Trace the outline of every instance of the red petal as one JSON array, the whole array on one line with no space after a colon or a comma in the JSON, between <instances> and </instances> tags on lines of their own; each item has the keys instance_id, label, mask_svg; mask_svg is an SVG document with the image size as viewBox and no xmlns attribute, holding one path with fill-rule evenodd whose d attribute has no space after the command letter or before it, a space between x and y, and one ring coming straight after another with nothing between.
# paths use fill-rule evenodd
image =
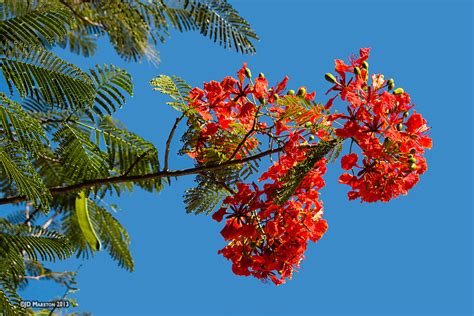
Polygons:
<instances>
[{"instance_id":1,"label":"red petal","mask_svg":"<svg viewBox=\"0 0 474 316\"><path fill-rule=\"evenodd\" d=\"M355 177L347 173L342 174L339 178L339 183L343 184L347 184L350 185L350 184Z\"/></svg>"},{"instance_id":2,"label":"red petal","mask_svg":"<svg viewBox=\"0 0 474 316\"><path fill-rule=\"evenodd\" d=\"M219 210L215 212L212 216L212 218L218 222L221 222L223 218L226 213L227 208L220 208Z\"/></svg>"},{"instance_id":3,"label":"red petal","mask_svg":"<svg viewBox=\"0 0 474 316\"><path fill-rule=\"evenodd\" d=\"M341 165L344 170L349 170L356 166L358 158L357 154L353 153L352 153L342 157L341 161Z\"/></svg>"}]
</instances>

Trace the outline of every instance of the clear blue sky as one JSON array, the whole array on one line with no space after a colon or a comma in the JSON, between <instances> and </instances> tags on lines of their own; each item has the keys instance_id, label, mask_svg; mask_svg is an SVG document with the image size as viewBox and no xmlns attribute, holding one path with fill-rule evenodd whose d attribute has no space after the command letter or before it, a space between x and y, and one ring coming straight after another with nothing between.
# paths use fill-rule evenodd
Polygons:
<instances>
[{"instance_id":1,"label":"clear blue sky","mask_svg":"<svg viewBox=\"0 0 474 316\"><path fill-rule=\"evenodd\" d=\"M216 252L225 245L219 233L222 225L204 216L186 215L181 197L184 190L193 185L193 177L182 178L158 194L151 194L138 190L119 199L109 199L120 204L122 210L118 215L131 235L137 271L130 273L122 270L104 253L84 262L78 278L80 290L76 295L82 311L90 311L97 315L171 315L175 314L194 315L422 315L470 315L472 311L472 99L472 3L468 1L247 1L230 1L251 23L261 37L255 56L242 56L214 45L197 33L175 34L160 49L162 62L157 69L147 63L128 64L120 60L107 43L103 42L97 55L90 59L75 57L69 59L85 67L97 63L112 63L130 71L134 76L135 94L118 116L134 131L152 141L161 149L177 113L164 104L166 98L151 90L148 81L158 74L176 74L194 85L234 73L246 60L254 73L263 72L272 83L289 74L291 87L307 86L309 91L316 90L319 102L327 100L323 93L330 85L322 79L325 72L333 71L333 58L344 58L361 47L372 47L370 69L385 74L410 93L417 107L432 127L433 149L427 153L429 169L409 195L388 203L366 204L346 201L347 188L336 182L341 171L338 163L330 166L322 196L330 229L320 242L310 245L300 272L287 284L277 287L254 279L235 276L226 260ZM46 298L60 294L59 289L46 283L31 286L26 295L31 298ZM172 168L182 168L192 163L188 158L172 160ZM79 264L76 259L60 266L74 269Z\"/></svg>"}]
</instances>

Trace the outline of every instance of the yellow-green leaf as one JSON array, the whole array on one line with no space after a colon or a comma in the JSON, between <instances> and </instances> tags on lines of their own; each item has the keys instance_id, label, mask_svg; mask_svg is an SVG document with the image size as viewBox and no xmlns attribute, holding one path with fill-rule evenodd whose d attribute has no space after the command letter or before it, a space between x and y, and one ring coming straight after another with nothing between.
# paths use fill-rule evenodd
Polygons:
<instances>
[{"instance_id":1,"label":"yellow-green leaf","mask_svg":"<svg viewBox=\"0 0 474 316\"><path fill-rule=\"evenodd\" d=\"M75 201L75 205L77 220L83 235L87 243L91 248L93 250L98 252L101 248L101 243L97 236L91 221L89 213L87 196L86 196L84 191L81 191Z\"/></svg>"}]
</instances>

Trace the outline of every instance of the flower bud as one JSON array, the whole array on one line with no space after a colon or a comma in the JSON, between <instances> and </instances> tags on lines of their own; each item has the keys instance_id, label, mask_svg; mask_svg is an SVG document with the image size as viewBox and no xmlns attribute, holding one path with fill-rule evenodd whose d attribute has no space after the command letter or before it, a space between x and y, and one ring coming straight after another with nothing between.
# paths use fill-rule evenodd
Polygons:
<instances>
[{"instance_id":1,"label":"flower bud","mask_svg":"<svg viewBox=\"0 0 474 316\"><path fill-rule=\"evenodd\" d=\"M259 73L259 76L257 77L264 79L262 78L266 78L265 77L263 73Z\"/></svg>"},{"instance_id":2,"label":"flower bud","mask_svg":"<svg viewBox=\"0 0 474 316\"><path fill-rule=\"evenodd\" d=\"M305 87L300 87L298 90L297 95L301 97L304 97L306 95L307 91Z\"/></svg>"},{"instance_id":3,"label":"flower bud","mask_svg":"<svg viewBox=\"0 0 474 316\"><path fill-rule=\"evenodd\" d=\"M403 124L401 123L399 123L396 127L398 131L401 131L403 128Z\"/></svg>"},{"instance_id":4,"label":"flower bud","mask_svg":"<svg viewBox=\"0 0 474 316\"><path fill-rule=\"evenodd\" d=\"M416 149L412 148L410 151L411 154L415 154L416 153Z\"/></svg>"},{"instance_id":5,"label":"flower bud","mask_svg":"<svg viewBox=\"0 0 474 316\"><path fill-rule=\"evenodd\" d=\"M411 163L416 163L416 159L413 157L411 157L407 160Z\"/></svg>"},{"instance_id":6,"label":"flower bud","mask_svg":"<svg viewBox=\"0 0 474 316\"><path fill-rule=\"evenodd\" d=\"M403 88L398 88L394 90L393 93L393 94L397 95L401 95L401 94L405 93Z\"/></svg>"},{"instance_id":7,"label":"flower bud","mask_svg":"<svg viewBox=\"0 0 474 316\"><path fill-rule=\"evenodd\" d=\"M409 116L409 112L407 111L405 111L403 115L404 118L407 118Z\"/></svg>"},{"instance_id":8,"label":"flower bud","mask_svg":"<svg viewBox=\"0 0 474 316\"><path fill-rule=\"evenodd\" d=\"M245 70L245 76L250 79L252 76L251 71L250 69L246 67Z\"/></svg>"},{"instance_id":9,"label":"flower bud","mask_svg":"<svg viewBox=\"0 0 474 316\"><path fill-rule=\"evenodd\" d=\"M390 90L394 89L395 86L394 79L389 79L387 82L388 90Z\"/></svg>"},{"instance_id":10,"label":"flower bud","mask_svg":"<svg viewBox=\"0 0 474 316\"><path fill-rule=\"evenodd\" d=\"M261 104L265 104L266 102L265 98L261 97L258 99Z\"/></svg>"},{"instance_id":11,"label":"flower bud","mask_svg":"<svg viewBox=\"0 0 474 316\"><path fill-rule=\"evenodd\" d=\"M310 135L309 138L310 140L314 140L315 138L315 136L314 135Z\"/></svg>"},{"instance_id":12,"label":"flower bud","mask_svg":"<svg viewBox=\"0 0 474 316\"><path fill-rule=\"evenodd\" d=\"M333 74L329 73L326 73L325 75L325 79L329 82L335 84L337 83L337 81Z\"/></svg>"},{"instance_id":13,"label":"flower bud","mask_svg":"<svg viewBox=\"0 0 474 316\"><path fill-rule=\"evenodd\" d=\"M305 127L308 128L310 128L312 125L312 123L308 121L308 122L305 123Z\"/></svg>"},{"instance_id":14,"label":"flower bud","mask_svg":"<svg viewBox=\"0 0 474 316\"><path fill-rule=\"evenodd\" d=\"M280 98L281 97L277 94L274 94L273 96L276 101L278 101Z\"/></svg>"},{"instance_id":15,"label":"flower bud","mask_svg":"<svg viewBox=\"0 0 474 316\"><path fill-rule=\"evenodd\" d=\"M364 61L362 64L362 68L368 70L369 66L370 65L366 62L368 61Z\"/></svg>"},{"instance_id":16,"label":"flower bud","mask_svg":"<svg viewBox=\"0 0 474 316\"><path fill-rule=\"evenodd\" d=\"M412 170L413 171L417 169L417 165L415 163L411 163L413 164L410 164L410 170Z\"/></svg>"},{"instance_id":17,"label":"flower bud","mask_svg":"<svg viewBox=\"0 0 474 316\"><path fill-rule=\"evenodd\" d=\"M295 91L292 89L291 89L286 93L289 95L295 95Z\"/></svg>"},{"instance_id":18,"label":"flower bud","mask_svg":"<svg viewBox=\"0 0 474 316\"><path fill-rule=\"evenodd\" d=\"M358 77L362 76L361 75L361 72L359 67L354 67L354 74Z\"/></svg>"}]
</instances>

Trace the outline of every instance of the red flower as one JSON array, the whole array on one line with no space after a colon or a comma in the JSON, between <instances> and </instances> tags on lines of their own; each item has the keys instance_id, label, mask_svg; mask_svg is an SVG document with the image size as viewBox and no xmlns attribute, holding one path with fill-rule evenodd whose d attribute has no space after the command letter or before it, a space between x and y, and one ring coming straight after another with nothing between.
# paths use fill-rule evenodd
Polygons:
<instances>
[{"instance_id":1,"label":"red flower","mask_svg":"<svg viewBox=\"0 0 474 316\"><path fill-rule=\"evenodd\" d=\"M342 157L341 162L342 169L347 170L349 170L356 166L358 158L357 154L353 153L352 153Z\"/></svg>"},{"instance_id":2,"label":"red flower","mask_svg":"<svg viewBox=\"0 0 474 316\"><path fill-rule=\"evenodd\" d=\"M265 98L268 96L268 82L265 78L261 77L257 77L255 80L255 84L253 92L254 96L258 99Z\"/></svg>"},{"instance_id":3,"label":"red flower","mask_svg":"<svg viewBox=\"0 0 474 316\"><path fill-rule=\"evenodd\" d=\"M224 214L228 214L228 219L224 228L221 233L225 239L230 241L228 245L218 252L232 262L232 270L239 275L252 275L262 280L269 279L277 285L282 284L286 278L291 278L293 271L297 269L306 249L308 240L317 242L327 230L327 223L321 218L322 212L322 204L318 199L318 190L324 186L322 176L326 170L326 163L325 159L316 163L313 170L308 173L295 191L293 197L280 206L273 203L273 193L283 184L280 179L294 166L300 161L305 159L304 150L297 145L302 138L297 134L293 134L288 145L289 151L265 173L258 181L270 180L264 186L263 192L255 183L253 187L241 183L237 184L238 191L224 200L224 206L213 215L214 219L221 220Z\"/></svg>"},{"instance_id":4,"label":"red flower","mask_svg":"<svg viewBox=\"0 0 474 316\"><path fill-rule=\"evenodd\" d=\"M359 198L365 202L387 201L407 192L418 181L419 175L425 172L427 168L423 154L424 148L432 148L431 138L426 134L429 129L421 115L415 112L409 117L408 112L414 105L410 104L410 97L408 93L391 93L383 89L386 83L382 74L372 75L372 84L368 84L369 75L363 64L368 60L370 49L361 49L359 58L351 58L351 68L340 60L336 60L336 69L342 78L342 84L331 89L338 92L336 96L349 103L347 115L336 117L345 120L342 127L335 130L336 135L349 140L359 146L362 151L363 163L361 167L357 166L357 155L353 154L347 155L342 158L341 163L343 169L349 170L355 167L359 169L357 176L341 175L339 182L352 186L352 191L348 192L349 199ZM345 73L350 73L355 76L346 82ZM353 74L353 67L360 67L358 76ZM330 108L333 102L332 98L325 107Z\"/></svg>"}]
</instances>

